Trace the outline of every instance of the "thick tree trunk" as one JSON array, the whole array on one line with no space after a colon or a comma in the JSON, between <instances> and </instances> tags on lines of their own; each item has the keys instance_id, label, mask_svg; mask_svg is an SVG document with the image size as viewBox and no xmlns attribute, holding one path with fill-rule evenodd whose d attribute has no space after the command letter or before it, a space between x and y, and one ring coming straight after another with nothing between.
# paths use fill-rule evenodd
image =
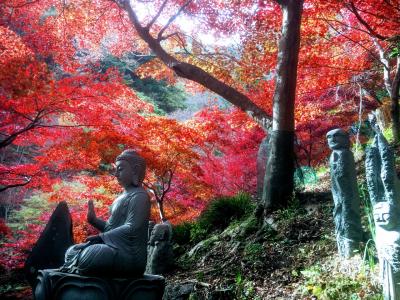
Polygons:
<instances>
[{"instance_id":1,"label":"thick tree trunk","mask_svg":"<svg viewBox=\"0 0 400 300\"><path fill-rule=\"evenodd\" d=\"M293 180L294 162L294 131L276 130L270 133L270 149L265 176L265 181L262 200L264 204L265 209L269 210L280 207L285 207L291 198L294 186Z\"/></svg>"},{"instance_id":2,"label":"thick tree trunk","mask_svg":"<svg viewBox=\"0 0 400 300\"><path fill-rule=\"evenodd\" d=\"M400 78L400 59L398 56L397 60L397 64L395 76L392 83L390 96L391 98L391 109L392 127L392 131L395 143L398 144L400 141L400 120L399 113L400 115L399 102Z\"/></svg>"},{"instance_id":3,"label":"thick tree trunk","mask_svg":"<svg viewBox=\"0 0 400 300\"><path fill-rule=\"evenodd\" d=\"M265 213L276 208L287 206L292 196L294 184L293 180L294 166L294 110L298 59L300 43L300 33L301 19L303 0L283 0L278 2L281 6L283 15L282 26L282 36L279 43L278 56L278 60L273 108L273 122L270 143L270 152L267 164L267 172L265 178L265 183L262 200L264 207Z\"/></svg>"},{"instance_id":4,"label":"thick tree trunk","mask_svg":"<svg viewBox=\"0 0 400 300\"><path fill-rule=\"evenodd\" d=\"M394 138L394 142L397 144L398 144L400 140L399 135L400 137L400 132L399 113L399 108L398 97L391 97L391 110L390 110L392 122L392 133Z\"/></svg>"}]
</instances>

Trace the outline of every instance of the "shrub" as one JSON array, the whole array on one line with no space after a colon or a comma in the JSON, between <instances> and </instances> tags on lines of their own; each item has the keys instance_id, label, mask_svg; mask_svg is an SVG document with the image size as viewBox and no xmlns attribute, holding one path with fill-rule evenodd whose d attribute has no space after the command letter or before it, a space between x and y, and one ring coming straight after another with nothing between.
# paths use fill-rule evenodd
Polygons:
<instances>
[{"instance_id":1,"label":"shrub","mask_svg":"<svg viewBox=\"0 0 400 300\"><path fill-rule=\"evenodd\" d=\"M239 193L232 197L225 196L213 199L201 214L196 222L185 222L173 227L173 240L176 244L181 245L187 244L191 242L196 243L207 238L210 233L215 230L224 230L232 222L242 220L250 215L250 214L254 209L254 205L249 194L243 193ZM249 224L249 226L254 226L254 224Z\"/></svg>"},{"instance_id":2,"label":"shrub","mask_svg":"<svg viewBox=\"0 0 400 300\"><path fill-rule=\"evenodd\" d=\"M208 232L218 229L223 229L227 227L232 221L236 220L240 220L247 216L252 212L254 208L254 204L252 203L250 195L245 193L239 193L232 197L220 197L213 200L206 208L201 214L197 222L201 229L204 229Z\"/></svg>"},{"instance_id":3,"label":"shrub","mask_svg":"<svg viewBox=\"0 0 400 300\"><path fill-rule=\"evenodd\" d=\"M184 222L182 223L177 225L173 227L173 240L176 244L181 245L188 244L190 241L191 235L191 231L194 224L190 222Z\"/></svg>"}]
</instances>

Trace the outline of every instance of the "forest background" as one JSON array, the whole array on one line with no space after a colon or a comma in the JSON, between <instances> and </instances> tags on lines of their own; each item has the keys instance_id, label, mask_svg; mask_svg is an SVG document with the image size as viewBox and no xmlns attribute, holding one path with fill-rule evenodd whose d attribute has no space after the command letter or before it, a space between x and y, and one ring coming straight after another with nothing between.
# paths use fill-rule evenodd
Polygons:
<instances>
[{"instance_id":1,"label":"forest background","mask_svg":"<svg viewBox=\"0 0 400 300\"><path fill-rule=\"evenodd\" d=\"M101 216L106 217L108 208L118 191L117 182L112 178L113 160L123 149L134 148L147 160L148 168L145 184L153 197L152 219L159 221L162 215L175 224L195 219L213 198L240 192L257 193L257 153L272 115L283 7L292 1L269 1L177 0L131 1L127 9L125 1L7 0L0 3L0 203L1 265L6 271L21 268L28 253L57 202L63 200L67 201L74 219L74 237L76 242L82 241L94 230L85 223L87 199L94 199ZM398 101L400 81L400 1L329 1L309 0L303 4L294 111L296 168L315 168L326 165L328 151L324 136L329 129L340 127L350 130L358 144L363 138L361 126L368 112L381 107L380 120L385 128L392 124L391 134L395 142L399 141ZM200 99L208 105L198 105L196 99L190 102L187 98ZM194 74L192 79L185 73L186 67Z\"/></svg>"}]
</instances>

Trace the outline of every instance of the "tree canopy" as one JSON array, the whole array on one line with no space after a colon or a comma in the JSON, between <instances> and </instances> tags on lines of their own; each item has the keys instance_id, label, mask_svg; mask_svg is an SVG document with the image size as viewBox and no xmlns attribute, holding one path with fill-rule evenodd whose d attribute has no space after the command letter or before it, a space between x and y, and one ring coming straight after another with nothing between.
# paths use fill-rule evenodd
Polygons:
<instances>
[{"instance_id":1,"label":"tree canopy","mask_svg":"<svg viewBox=\"0 0 400 300\"><path fill-rule=\"evenodd\" d=\"M145 183L155 202L153 217L157 220L159 212L176 223L195 218L214 196L232 195L239 191L254 192L256 183L256 165L257 147L268 130L286 131L289 139L281 143L278 137L275 152L282 155L274 164L282 167L285 160L290 161L282 178L269 169L277 185L291 180L294 159L301 165L315 166L325 163L327 155L325 132L334 127L353 127L370 111L390 101L394 136L398 141L400 133L398 100L400 84L399 24L400 1L353 0L339 1L247 0L243 1L211 0L163 0L141 1L81 0L67 1L45 0L8 0L0 3L0 193L3 207L11 200L16 203L35 192L44 193L50 202L65 199L69 201L77 218L83 219L82 207L88 198L98 199L96 204L106 215L106 208L118 189L110 175L114 158L122 149L133 148L146 158L149 168ZM186 93L196 93L208 89L233 105L225 110L211 106L184 123L167 117L172 111L185 108ZM80 241L91 230L77 223L75 233ZM283 188L290 197L293 186L289 185Z\"/></svg>"}]
</instances>

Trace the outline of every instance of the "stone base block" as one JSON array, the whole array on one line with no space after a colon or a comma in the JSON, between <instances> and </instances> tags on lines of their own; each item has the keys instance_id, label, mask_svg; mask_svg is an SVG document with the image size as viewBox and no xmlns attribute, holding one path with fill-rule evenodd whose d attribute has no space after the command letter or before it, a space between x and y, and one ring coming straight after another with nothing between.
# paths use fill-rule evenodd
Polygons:
<instances>
[{"instance_id":1,"label":"stone base block","mask_svg":"<svg viewBox=\"0 0 400 300\"><path fill-rule=\"evenodd\" d=\"M124 300L161 300L163 296L165 285L165 279L161 276L144 274L142 277L130 279L111 279L105 278L89 277L60 272L56 270L48 269L39 271L35 288L34 293L36 300Z\"/></svg>"}]
</instances>

